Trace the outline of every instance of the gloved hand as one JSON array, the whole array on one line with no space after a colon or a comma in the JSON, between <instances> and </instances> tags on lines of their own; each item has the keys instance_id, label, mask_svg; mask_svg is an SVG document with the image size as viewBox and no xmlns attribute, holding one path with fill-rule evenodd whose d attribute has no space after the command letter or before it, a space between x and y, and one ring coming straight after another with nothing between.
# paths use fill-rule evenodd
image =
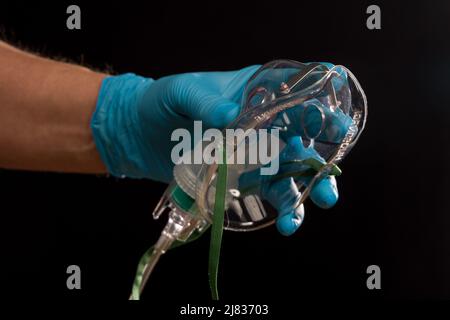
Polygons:
<instances>
[{"instance_id":1,"label":"gloved hand","mask_svg":"<svg viewBox=\"0 0 450 320\"><path fill-rule=\"evenodd\" d=\"M132 74L127 74L105 78L101 86L96 109L93 115L91 125L96 145L102 159L111 174L118 177L147 178L168 183L172 178L173 163L171 159L172 148L179 142L171 142L171 133L178 128L186 128L192 132L193 120L203 120L203 130L209 127L222 128L235 119L240 110L239 102L246 82L260 66L251 66L237 71L188 73L164 77L156 81L150 78L145 78ZM294 208L292 198L298 196L298 190L293 180L291 178L282 180L267 191L267 198L271 197L281 215L277 224L280 232L286 235L292 234L302 222L298 218L302 216L303 207ZM336 202L338 197L334 177L322 179L313 189L311 197L320 207L330 207Z\"/></svg>"},{"instance_id":2,"label":"gloved hand","mask_svg":"<svg viewBox=\"0 0 450 320\"><path fill-rule=\"evenodd\" d=\"M186 128L192 133L194 120L203 120L203 130L209 127L222 128L232 121L241 112L239 103L246 82L260 66L251 66L237 71L188 73L164 77L155 81L132 74L107 77L103 81L91 125L97 149L110 174L121 177L146 178L169 183L173 177L172 172L174 164L171 159L171 150L178 142L171 142L171 133L178 128Z\"/></svg>"}]
</instances>

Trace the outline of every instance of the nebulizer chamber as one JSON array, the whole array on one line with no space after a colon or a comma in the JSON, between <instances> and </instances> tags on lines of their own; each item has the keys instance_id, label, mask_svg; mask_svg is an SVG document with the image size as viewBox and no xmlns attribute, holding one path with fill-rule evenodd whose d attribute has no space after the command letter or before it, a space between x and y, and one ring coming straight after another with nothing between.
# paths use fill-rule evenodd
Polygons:
<instances>
[{"instance_id":1,"label":"nebulizer chamber","mask_svg":"<svg viewBox=\"0 0 450 320\"><path fill-rule=\"evenodd\" d=\"M276 60L263 65L249 80L243 93L240 116L223 131L222 139L214 142L216 147L211 154L220 159L219 152L224 152L227 169L225 200L224 229L236 231L248 231L260 229L274 223L280 211L280 201L290 201L303 220L303 204L314 185L324 177L339 174L340 170L337 165L355 144L363 130L367 115L367 103L363 90L354 76L347 68L323 63L303 63L287 60ZM174 166L174 181L170 184L153 213L156 219L165 211L169 211L169 220L154 250L158 256L168 250L174 241L186 241L196 232L201 232L213 222L219 163L215 161L206 161L202 165L186 161ZM149 266L144 273L144 284L153 267ZM297 153L292 145L301 143L301 147ZM204 148L211 142L201 142ZM289 186L289 190L283 190L283 185ZM184 160L193 155L184 155ZM230 132L237 134L230 138Z\"/></svg>"}]
</instances>

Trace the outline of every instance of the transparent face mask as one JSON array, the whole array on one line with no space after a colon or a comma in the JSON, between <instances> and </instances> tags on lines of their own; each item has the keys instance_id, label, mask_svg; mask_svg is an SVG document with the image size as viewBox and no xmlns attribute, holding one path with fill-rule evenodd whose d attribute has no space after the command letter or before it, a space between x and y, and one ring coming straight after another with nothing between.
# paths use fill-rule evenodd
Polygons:
<instances>
[{"instance_id":1,"label":"transparent face mask","mask_svg":"<svg viewBox=\"0 0 450 320\"><path fill-rule=\"evenodd\" d=\"M293 207L301 206L308 196L313 185L322 177L340 173L336 165L350 150L356 142L364 127L367 111L366 98L357 80L349 70L342 66L328 67L324 64L316 63L305 64L293 61L280 60L269 63L260 68L249 80L243 94L241 115L226 129L231 129L236 133L234 137L225 130L223 134L227 152L227 186L224 228L236 231L246 231L255 230L273 224L278 215L278 210L272 198L282 194L282 190L270 190L275 188L279 189L284 181L287 185L294 182L299 194ZM174 169L175 179L180 187L195 200L201 215L209 222L213 213L218 165L217 161L209 165L179 165ZM259 149L266 146L266 154L262 157ZM298 143L302 144L303 148L295 148Z\"/></svg>"},{"instance_id":2,"label":"transparent face mask","mask_svg":"<svg viewBox=\"0 0 450 320\"><path fill-rule=\"evenodd\" d=\"M203 230L213 222L221 156L225 151L226 173L226 187L224 193L224 215L223 228L235 231L247 231L256 230L273 224L279 215L280 206L287 205L294 208L302 208L314 185L324 177L341 174L337 164L345 157L357 141L364 128L367 115L367 101L362 88L352 73L345 67L319 63L303 63L286 60L277 60L264 64L249 80L242 96L240 116L222 132L217 130L215 142L202 142L203 150L209 147L210 157L202 164L178 163L174 169L174 180L169 186L153 213L156 219L165 211L169 211L169 220L153 252L154 259L144 269L140 291L160 254L164 253L174 241L187 241L194 231ZM193 154L186 154L187 159Z\"/></svg>"}]
</instances>

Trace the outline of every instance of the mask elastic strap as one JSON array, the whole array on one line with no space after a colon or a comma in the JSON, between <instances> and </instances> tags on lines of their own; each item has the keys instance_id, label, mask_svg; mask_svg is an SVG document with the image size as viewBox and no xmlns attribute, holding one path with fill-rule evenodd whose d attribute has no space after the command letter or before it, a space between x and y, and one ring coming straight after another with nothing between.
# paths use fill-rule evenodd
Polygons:
<instances>
[{"instance_id":1,"label":"mask elastic strap","mask_svg":"<svg viewBox=\"0 0 450 320\"><path fill-rule=\"evenodd\" d=\"M224 221L225 203L227 184L226 148L222 148L222 157L223 161L218 166L214 210L212 219L211 236L210 242L209 261L208 269L209 273L209 282L211 291L212 299L217 300L219 299L217 281L219 263Z\"/></svg>"}]
</instances>

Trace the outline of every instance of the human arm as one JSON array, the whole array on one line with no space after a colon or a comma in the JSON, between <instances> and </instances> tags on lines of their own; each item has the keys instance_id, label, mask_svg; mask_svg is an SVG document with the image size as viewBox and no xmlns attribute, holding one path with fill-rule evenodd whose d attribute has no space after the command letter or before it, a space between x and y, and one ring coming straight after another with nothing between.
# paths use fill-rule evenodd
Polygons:
<instances>
[{"instance_id":1,"label":"human arm","mask_svg":"<svg viewBox=\"0 0 450 320\"><path fill-rule=\"evenodd\" d=\"M97 152L90 127L90 120L95 107L98 94L102 81L106 75L80 66L48 59L22 51L0 41L0 168L48 171L91 173L106 173L106 169Z\"/></svg>"}]
</instances>

